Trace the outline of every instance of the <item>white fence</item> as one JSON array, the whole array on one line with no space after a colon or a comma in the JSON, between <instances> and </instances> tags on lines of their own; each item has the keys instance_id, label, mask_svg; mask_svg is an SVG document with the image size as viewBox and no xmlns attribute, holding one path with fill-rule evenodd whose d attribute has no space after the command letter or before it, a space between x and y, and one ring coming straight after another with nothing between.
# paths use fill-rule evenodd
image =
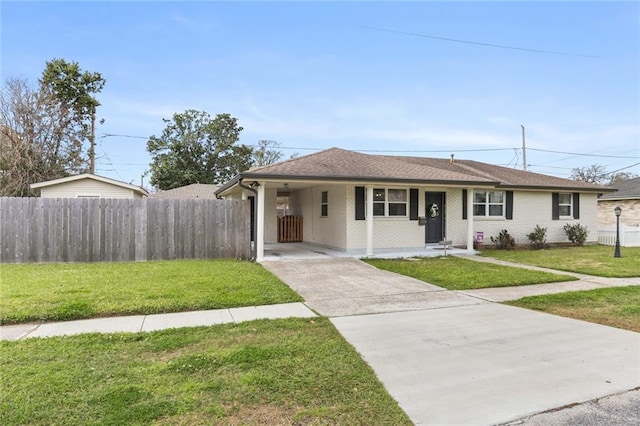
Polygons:
<instances>
[{"instance_id":1,"label":"white fence","mask_svg":"<svg viewBox=\"0 0 640 426\"><path fill-rule=\"evenodd\" d=\"M620 245L627 247L636 247L640 246L640 226L636 227L628 226L624 224L620 224ZM614 246L616 239L616 225L612 226L604 227L598 229L598 243L601 244Z\"/></svg>"}]
</instances>

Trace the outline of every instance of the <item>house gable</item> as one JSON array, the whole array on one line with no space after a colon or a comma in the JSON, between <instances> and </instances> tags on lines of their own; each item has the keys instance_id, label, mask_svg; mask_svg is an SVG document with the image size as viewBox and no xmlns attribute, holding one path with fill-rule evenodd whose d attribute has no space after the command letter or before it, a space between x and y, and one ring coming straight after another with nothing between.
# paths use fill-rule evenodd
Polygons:
<instances>
[{"instance_id":1,"label":"house gable","mask_svg":"<svg viewBox=\"0 0 640 426\"><path fill-rule=\"evenodd\" d=\"M140 198L148 196L147 191L142 188L112 179L90 174L83 174L32 184L30 185L31 189L40 189L40 196L46 198L64 198L87 197L116 198Z\"/></svg>"}]
</instances>

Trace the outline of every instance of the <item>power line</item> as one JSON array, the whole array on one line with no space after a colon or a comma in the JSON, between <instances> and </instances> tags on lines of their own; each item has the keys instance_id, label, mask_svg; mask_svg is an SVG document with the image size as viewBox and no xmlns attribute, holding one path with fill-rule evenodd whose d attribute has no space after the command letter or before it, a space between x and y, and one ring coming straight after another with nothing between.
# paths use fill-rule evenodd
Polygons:
<instances>
[{"instance_id":1,"label":"power line","mask_svg":"<svg viewBox=\"0 0 640 426\"><path fill-rule=\"evenodd\" d=\"M570 155L581 156L597 157L606 158L631 159L636 159L640 158L640 157L636 156L619 156L613 155L591 154L578 153L559 151L549 150L533 148L527 148L527 149L535 151L551 153Z\"/></svg>"},{"instance_id":2,"label":"power line","mask_svg":"<svg viewBox=\"0 0 640 426\"><path fill-rule=\"evenodd\" d=\"M484 149L461 149L429 150L388 150L366 149L352 149L352 151L359 152L389 153L442 153L465 152L477 152L500 151L510 151L515 148L486 148ZM283 146L278 148L282 149L303 150L320 151L327 148L292 147Z\"/></svg>"},{"instance_id":3,"label":"power line","mask_svg":"<svg viewBox=\"0 0 640 426\"><path fill-rule=\"evenodd\" d=\"M360 152L383 153L445 153L468 152L485 152L502 151L521 150L521 147L511 147L509 148L491 148L469 149L453 149L431 150L399 150L365 149L355 149L352 151ZM527 150L575 156L597 157L606 158L629 159L639 159L639 156L630 156L608 155L570 152L550 150L527 147ZM100 138L111 137L118 137L142 139L150 139L146 136L122 134L105 133ZM320 151L327 148L279 146L279 149L303 150L312 151ZM258 147L258 144L252 144L251 147Z\"/></svg>"},{"instance_id":4,"label":"power line","mask_svg":"<svg viewBox=\"0 0 640 426\"><path fill-rule=\"evenodd\" d=\"M613 174L623 170L631 168L635 166L640 165L640 162L624 167L613 171L602 174L601 176L604 176Z\"/></svg>"},{"instance_id":5,"label":"power line","mask_svg":"<svg viewBox=\"0 0 640 426\"><path fill-rule=\"evenodd\" d=\"M557 55L582 57L603 59L602 56L589 55L538 49L526 48L515 46L504 45L480 42L436 36L402 31L388 29L368 26L356 25L356 27L377 31L392 33L411 36L459 43L483 46L488 47L524 51Z\"/></svg>"},{"instance_id":6,"label":"power line","mask_svg":"<svg viewBox=\"0 0 640 426\"><path fill-rule=\"evenodd\" d=\"M101 138L110 137L121 137L130 138L145 139L149 139L149 137L141 136L130 135L120 134L116 134L106 133L102 135Z\"/></svg>"}]
</instances>

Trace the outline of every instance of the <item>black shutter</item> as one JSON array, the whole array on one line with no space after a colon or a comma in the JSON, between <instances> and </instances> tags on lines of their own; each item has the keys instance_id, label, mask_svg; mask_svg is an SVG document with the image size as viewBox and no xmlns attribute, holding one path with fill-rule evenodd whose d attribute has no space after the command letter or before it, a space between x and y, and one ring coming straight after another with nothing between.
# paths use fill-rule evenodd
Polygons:
<instances>
[{"instance_id":1,"label":"black shutter","mask_svg":"<svg viewBox=\"0 0 640 426\"><path fill-rule=\"evenodd\" d=\"M410 192L410 201L409 205L410 209L410 220L418 220L418 212L419 208L418 203L418 189L413 188L409 190Z\"/></svg>"},{"instance_id":2,"label":"black shutter","mask_svg":"<svg viewBox=\"0 0 640 426\"><path fill-rule=\"evenodd\" d=\"M467 219L467 190L463 188L462 193L463 198L462 203L462 219L465 220Z\"/></svg>"},{"instance_id":3,"label":"black shutter","mask_svg":"<svg viewBox=\"0 0 640 426\"><path fill-rule=\"evenodd\" d=\"M552 193L552 220L559 220L559 193Z\"/></svg>"},{"instance_id":4,"label":"black shutter","mask_svg":"<svg viewBox=\"0 0 640 426\"><path fill-rule=\"evenodd\" d=\"M580 217L580 194L578 193L573 193L573 218L575 219L579 219Z\"/></svg>"},{"instance_id":5,"label":"black shutter","mask_svg":"<svg viewBox=\"0 0 640 426\"><path fill-rule=\"evenodd\" d=\"M355 220L365 220L365 187L355 187Z\"/></svg>"},{"instance_id":6,"label":"black shutter","mask_svg":"<svg viewBox=\"0 0 640 426\"><path fill-rule=\"evenodd\" d=\"M507 220L512 220L513 218L513 191L506 191L506 202L505 211L506 209L505 215Z\"/></svg>"}]
</instances>

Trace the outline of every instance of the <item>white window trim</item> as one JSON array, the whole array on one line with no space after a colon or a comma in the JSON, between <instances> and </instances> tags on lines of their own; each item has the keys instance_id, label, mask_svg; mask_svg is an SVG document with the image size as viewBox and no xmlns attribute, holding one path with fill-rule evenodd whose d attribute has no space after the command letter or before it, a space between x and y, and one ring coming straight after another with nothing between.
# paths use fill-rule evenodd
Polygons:
<instances>
[{"instance_id":1,"label":"white window trim","mask_svg":"<svg viewBox=\"0 0 640 426\"><path fill-rule=\"evenodd\" d=\"M329 214L328 207L329 203L328 196L328 191L321 191L321 197L320 195L321 201L320 206L321 209L320 218L325 219L329 217L328 212ZM325 192L327 197L325 202L322 201L322 196ZM323 206L326 206L326 215L324 215L322 214L323 208Z\"/></svg>"},{"instance_id":2,"label":"white window trim","mask_svg":"<svg viewBox=\"0 0 640 426\"><path fill-rule=\"evenodd\" d=\"M374 191L377 189L382 189L385 193L385 201L373 201L374 205L377 204L384 204L384 215L373 215L374 219L379 218L385 218L392 219L396 218L400 219L409 217L409 194L407 188L389 187L373 187ZM405 192L405 202L389 201L389 190L401 190ZM389 215L389 204L405 204L405 215ZM366 191L365 193L365 206L366 204ZM366 210L365 212L365 218L366 216Z\"/></svg>"},{"instance_id":3,"label":"white window trim","mask_svg":"<svg viewBox=\"0 0 640 426\"><path fill-rule=\"evenodd\" d=\"M573 219L573 194L571 193L559 193L558 198L558 214L560 219ZM560 214L561 207L563 207L564 206L569 206L569 213L568 215L564 215ZM561 203L559 198L563 195L569 195L569 203Z\"/></svg>"},{"instance_id":4,"label":"white window trim","mask_svg":"<svg viewBox=\"0 0 640 426\"><path fill-rule=\"evenodd\" d=\"M474 190L473 197L474 201L472 205L472 214L475 219L486 220L502 220L506 218L506 191L478 190ZM489 192L498 192L502 193L502 203L489 203ZM490 215L490 205L502 205L502 215ZM475 193L485 193L486 202L482 203L475 203ZM475 205L485 205L485 215L475 215Z\"/></svg>"}]
</instances>

